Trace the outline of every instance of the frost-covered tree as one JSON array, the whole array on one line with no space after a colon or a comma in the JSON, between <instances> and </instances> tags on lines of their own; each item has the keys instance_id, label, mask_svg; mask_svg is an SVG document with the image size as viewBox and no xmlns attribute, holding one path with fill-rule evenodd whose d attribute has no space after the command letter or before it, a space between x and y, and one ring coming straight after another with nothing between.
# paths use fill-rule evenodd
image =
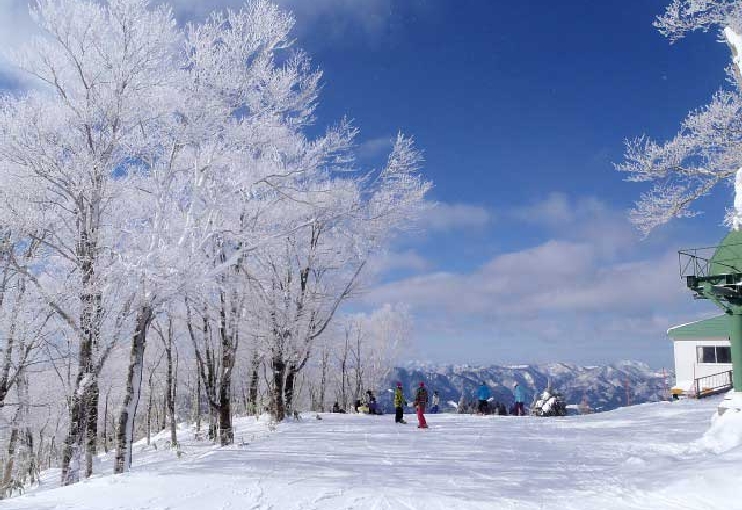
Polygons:
<instances>
[{"instance_id":1,"label":"frost-covered tree","mask_svg":"<svg viewBox=\"0 0 742 510\"><path fill-rule=\"evenodd\" d=\"M23 397L15 427L39 438L39 462L61 464L63 485L91 474L101 432L105 448L115 442L114 472L126 472L132 461L132 442L170 423L172 444L177 443L175 417L180 406L200 421L202 401L207 403L211 438L225 445L233 442L235 378L247 374L242 383L244 407L258 413L261 366L274 372L262 391L272 390L274 417L282 420L284 398L291 407L299 378L339 308L359 286L367 260L420 213L429 184L418 172L423 157L410 138L399 134L387 164L377 171L357 167L352 156L357 129L343 120L316 137L307 135L317 104L321 74L292 42L293 16L266 0L249 0L239 9L214 13L205 20L178 27L169 8L144 0L39 0L31 12L43 34L16 54L17 65L35 79L37 88L21 94L4 94L0 101L0 328L3 364L0 368L0 406L13 391ZM61 405L49 405L43 419L27 404L37 397L37 387L23 367L32 360L41 366L33 377L67 406L63 420ZM147 348L150 329L157 333L156 349ZM148 412L136 414L142 397ZM58 456L56 436L65 436ZM53 421L53 438L43 442ZM186 366L185 377L178 377L178 366Z\"/></svg>"},{"instance_id":2,"label":"frost-covered tree","mask_svg":"<svg viewBox=\"0 0 742 510\"><path fill-rule=\"evenodd\" d=\"M400 135L386 166L377 173L335 177L331 173L308 186L300 187L301 195L291 196L282 211L285 223L296 226L293 231L255 253L250 270L255 277L251 282L262 302L262 309L258 311L257 323L271 326L263 333L267 340L273 378L272 411L276 420L283 419L286 409L292 410L295 380L313 354L316 341L326 330L340 305L353 296L369 257L381 248L390 236L421 209L423 198L430 185L417 173L422 158L409 139Z\"/></svg>"},{"instance_id":3,"label":"frost-covered tree","mask_svg":"<svg viewBox=\"0 0 742 510\"><path fill-rule=\"evenodd\" d=\"M410 311L405 305L400 304L393 306L386 304L364 317L366 345L363 359L366 366L365 375L368 386L375 390L383 389L389 382L388 378L405 349L410 346L413 329L413 323Z\"/></svg>"},{"instance_id":4,"label":"frost-covered tree","mask_svg":"<svg viewBox=\"0 0 742 510\"><path fill-rule=\"evenodd\" d=\"M413 324L409 309L404 304L390 305L386 304L368 313L359 313L340 316L333 327L318 345L318 355L314 360L312 367L312 377L309 382L310 399L314 409L321 410L325 407L325 396L332 391L335 401L345 409L351 407L354 401L361 398L365 389L376 391L384 391L389 382L388 377L404 352L409 347L413 330Z\"/></svg>"},{"instance_id":5,"label":"frost-covered tree","mask_svg":"<svg viewBox=\"0 0 742 510\"><path fill-rule=\"evenodd\" d=\"M90 452L97 422L97 376L108 351L101 340L101 326L108 312L107 286L111 283L114 254L120 246L121 233L111 228L116 222L111 216L122 197L116 178L138 156L139 133L156 119L168 76L167 72L175 39L174 22L169 8L150 9L145 0L112 0L104 5L88 1L39 0L31 13L44 34L17 55L16 64L46 87L19 97L5 96L0 107L0 156L5 204L11 228L42 245L47 262L41 267L15 263L15 269L26 275L44 296L77 339L77 376L69 394L70 422L61 475L65 484L76 480L81 449L85 443Z\"/></svg>"},{"instance_id":6,"label":"frost-covered tree","mask_svg":"<svg viewBox=\"0 0 742 510\"><path fill-rule=\"evenodd\" d=\"M692 31L714 31L731 47L732 63L728 70L729 84L714 94L709 104L690 113L682 124L678 135L665 142L658 142L645 135L626 142L625 162L616 165L618 170L629 173L628 181L653 183L651 189L641 195L631 215L632 220L645 236L652 230L674 218L695 216L697 212L692 207L693 202L709 193L719 184L729 184L736 179L742 189L742 110L740 62L742 57L742 2L735 0L673 0L665 12L654 24L673 43ZM738 194L734 209L727 213L726 222L735 228L742 223L742 194Z\"/></svg>"}]
</instances>

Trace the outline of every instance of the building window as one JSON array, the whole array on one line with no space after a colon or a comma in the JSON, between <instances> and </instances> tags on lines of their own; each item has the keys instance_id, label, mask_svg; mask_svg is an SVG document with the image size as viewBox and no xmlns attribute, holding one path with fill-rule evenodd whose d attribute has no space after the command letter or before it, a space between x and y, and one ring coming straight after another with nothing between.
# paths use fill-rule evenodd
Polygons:
<instances>
[{"instance_id":1,"label":"building window","mask_svg":"<svg viewBox=\"0 0 742 510\"><path fill-rule=\"evenodd\" d=\"M697 357L698 363L702 363L711 364L716 363L731 364L731 347L727 346L697 346Z\"/></svg>"},{"instance_id":2,"label":"building window","mask_svg":"<svg viewBox=\"0 0 742 510\"><path fill-rule=\"evenodd\" d=\"M732 363L731 354L731 347L717 347L716 349L717 363L723 363L730 364Z\"/></svg>"}]
</instances>

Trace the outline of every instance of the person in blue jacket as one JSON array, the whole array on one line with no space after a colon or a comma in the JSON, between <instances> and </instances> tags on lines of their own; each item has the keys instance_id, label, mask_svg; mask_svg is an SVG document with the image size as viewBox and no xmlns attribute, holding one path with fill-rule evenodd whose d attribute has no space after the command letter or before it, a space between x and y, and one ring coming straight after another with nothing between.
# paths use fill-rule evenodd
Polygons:
<instances>
[{"instance_id":1,"label":"person in blue jacket","mask_svg":"<svg viewBox=\"0 0 742 510\"><path fill-rule=\"evenodd\" d=\"M491 392L485 382L483 381L479 387L477 391L478 405L477 410L477 414L486 414L488 400L491 396Z\"/></svg>"},{"instance_id":2,"label":"person in blue jacket","mask_svg":"<svg viewBox=\"0 0 742 510\"><path fill-rule=\"evenodd\" d=\"M514 389L513 391L515 403L514 407L515 415L518 416L525 416L524 404L525 398L524 393L522 389L517 382L514 385Z\"/></svg>"}]
</instances>

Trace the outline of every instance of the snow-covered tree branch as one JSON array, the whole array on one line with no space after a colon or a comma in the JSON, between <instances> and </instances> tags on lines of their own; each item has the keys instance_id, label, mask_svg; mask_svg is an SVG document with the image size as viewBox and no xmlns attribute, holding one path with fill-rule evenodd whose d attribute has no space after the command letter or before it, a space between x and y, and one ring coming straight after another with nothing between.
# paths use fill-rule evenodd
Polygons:
<instances>
[{"instance_id":1,"label":"snow-covered tree branch","mask_svg":"<svg viewBox=\"0 0 742 510\"><path fill-rule=\"evenodd\" d=\"M624 161L616 166L617 170L629 173L628 181L652 183L650 190L642 194L631 214L632 220L643 234L647 235L655 228L675 218L690 217L699 213L692 207L694 202L710 193L721 183L732 184L742 164L742 101L740 94L739 58L742 40L739 35L742 21L742 4L729 0L673 0L664 15L660 16L655 23L661 33L674 42L695 30L717 30L721 39L729 45L732 51L732 64L730 68L730 86L721 89L714 94L709 104L690 113L682 124L679 133L670 141L658 142L646 136L627 141ZM727 215L726 222L731 225L737 225L742 211L733 210Z\"/></svg>"}]
</instances>

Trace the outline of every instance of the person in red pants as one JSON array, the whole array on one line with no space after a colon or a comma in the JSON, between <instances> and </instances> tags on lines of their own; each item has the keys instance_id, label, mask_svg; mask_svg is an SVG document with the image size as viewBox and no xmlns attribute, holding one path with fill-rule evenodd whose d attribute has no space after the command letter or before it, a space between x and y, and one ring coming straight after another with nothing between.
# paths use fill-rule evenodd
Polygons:
<instances>
[{"instance_id":1,"label":"person in red pants","mask_svg":"<svg viewBox=\"0 0 742 510\"><path fill-rule=\"evenodd\" d=\"M425 418L424 414L428 401L428 394L424 382L421 381L417 390L415 401L415 405L417 410L418 424L418 428L428 428Z\"/></svg>"}]
</instances>

